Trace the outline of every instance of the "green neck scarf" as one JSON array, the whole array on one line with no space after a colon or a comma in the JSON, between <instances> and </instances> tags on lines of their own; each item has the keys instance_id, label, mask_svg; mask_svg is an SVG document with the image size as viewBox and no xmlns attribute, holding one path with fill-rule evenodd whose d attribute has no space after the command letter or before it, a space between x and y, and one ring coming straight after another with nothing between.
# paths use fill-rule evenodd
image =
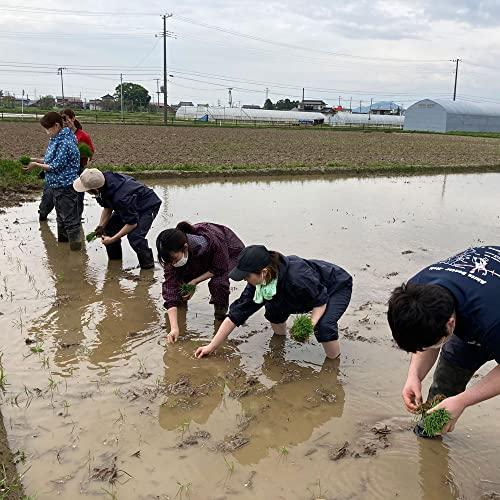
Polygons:
<instances>
[{"instance_id":1,"label":"green neck scarf","mask_svg":"<svg viewBox=\"0 0 500 500\"><path fill-rule=\"evenodd\" d=\"M277 289L277 278L268 283L256 285L255 289L256 288L254 296L253 301L258 304L262 304L266 300L271 300L276 293Z\"/></svg>"}]
</instances>

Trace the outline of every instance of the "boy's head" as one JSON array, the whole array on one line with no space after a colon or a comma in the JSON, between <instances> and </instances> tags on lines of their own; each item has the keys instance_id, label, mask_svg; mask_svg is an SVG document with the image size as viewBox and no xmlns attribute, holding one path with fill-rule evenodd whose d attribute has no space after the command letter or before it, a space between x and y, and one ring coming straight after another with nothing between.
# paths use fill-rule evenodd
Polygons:
<instances>
[{"instance_id":1,"label":"boy's head","mask_svg":"<svg viewBox=\"0 0 500 500\"><path fill-rule=\"evenodd\" d=\"M416 284L408 283L394 289L389 300L387 316L393 337L400 348L408 352L418 352L434 346L453 333L455 326L455 307L453 295L445 288L438 285L426 284Z\"/></svg>"}]
</instances>

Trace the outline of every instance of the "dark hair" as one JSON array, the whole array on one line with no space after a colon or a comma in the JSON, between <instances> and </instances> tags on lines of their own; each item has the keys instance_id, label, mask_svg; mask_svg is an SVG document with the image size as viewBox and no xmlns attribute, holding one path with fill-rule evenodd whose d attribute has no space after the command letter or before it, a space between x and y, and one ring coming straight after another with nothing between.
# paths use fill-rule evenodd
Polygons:
<instances>
[{"instance_id":1,"label":"dark hair","mask_svg":"<svg viewBox=\"0 0 500 500\"><path fill-rule=\"evenodd\" d=\"M448 334L446 326L449 319L454 313L455 307L453 295L445 288L438 285L426 284L416 284L408 283L394 289L389 300L387 316L393 337L400 348L406 351L415 353L433 345Z\"/></svg>"},{"instance_id":2,"label":"dark hair","mask_svg":"<svg viewBox=\"0 0 500 500\"><path fill-rule=\"evenodd\" d=\"M76 118L76 116L73 110L69 108L67 108L62 111L61 112L61 116L65 115L72 119L74 119L74 123L75 127L77 130L81 130L82 129L82 125L81 124Z\"/></svg>"},{"instance_id":3,"label":"dark hair","mask_svg":"<svg viewBox=\"0 0 500 500\"><path fill-rule=\"evenodd\" d=\"M185 221L182 221L177 224L176 228L186 234L197 234L197 232L195 228L189 222Z\"/></svg>"},{"instance_id":4,"label":"dark hair","mask_svg":"<svg viewBox=\"0 0 500 500\"><path fill-rule=\"evenodd\" d=\"M40 119L40 124L46 129L48 129L52 127L56 124L60 124L61 128L63 127L63 122L62 118L60 114L54 111L51 111L47 113Z\"/></svg>"},{"instance_id":5,"label":"dark hair","mask_svg":"<svg viewBox=\"0 0 500 500\"><path fill-rule=\"evenodd\" d=\"M158 259L161 265L165 265L171 263L171 253L181 251L187 242L186 234L182 230L175 228L171 228L163 231L157 237L156 243L158 254Z\"/></svg>"},{"instance_id":6,"label":"dark hair","mask_svg":"<svg viewBox=\"0 0 500 500\"><path fill-rule=\"evenodd\" d=\"M269 251L271 259L271 262L264 268L267 272L268 276L268 280L271 281L277 278L278 274L279 266L281 258L281 254L279 252L273 251Z\"/></svg>"}]
</instances>

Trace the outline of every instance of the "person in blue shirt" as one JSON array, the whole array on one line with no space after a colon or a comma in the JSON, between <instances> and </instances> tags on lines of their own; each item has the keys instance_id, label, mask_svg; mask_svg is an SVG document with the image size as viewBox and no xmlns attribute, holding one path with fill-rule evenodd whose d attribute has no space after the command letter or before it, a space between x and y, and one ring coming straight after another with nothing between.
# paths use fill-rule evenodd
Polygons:
<instances>
[{"instance_id":1,"label":"person in blue shirt","mask_svg":"<svg viewBox=\"0 0 500 500\"><path fill-rule=\"evenodd\" d=\"M453 418L443 429L442 434L453 430L458 419L466 408L491 398L500 394L500 302L500 246L484 246L470 248L458 254L425 268L407 282L393 291L389 301L388 320L395 341L403 350L413 353L406 382L402 394L405 406L411 412L415 412L422 399L422 382L439 357L428 396L429 400L440 393L447 398L434 408L446 408ZM487 362L494 360L498 364L484 377L471 387L465 388L475 372Z\"/></svg>"},{"instance_id":2,"label":"person in blue shirt","mask_svg":"<svg viewBox=\"0 0 500 500\"><path fill-rule=\"evenodd\" d=\"M162 202L153 190L129 176L112 172L102 172L95 168L85 169L73 185L76 192L89 192L103 208L96 232L101 237L110 260L118 260L122 258L121 238L127 236L132 249L136 252L141 269L149 269L154 267L154 260L153 253L147 241L147 234L153 223Z\"/></svg>"},{"instance_id":3,"label":"person in blue shirt","mask_svg":"<svg viewBox=\"0 0 500 500\"><path fill-rule=\"evenodd\" d=\"M319 260L307 260L294 255L286 256L274 251L269 251L264 245L252 245L245 248L240 254L236 268L228 276L235 281L245 280L247 284L239 299L232 303L227 317L220 326L216 334L208 345L198 348L195 354L198 359L208 355L220 346L237 326L241 326L247 319L261 308L265 306L265 317L270 322L274 333L278 335L286 335L286 322L291 314L310 313L316 339L321 343L328 358L339 358L340 349L337 323L347 308L350 301L352 290L352 277L343 269L335 264Z\"/></svg>"},{"instance_id":4,"label":"person in blue shirt","mask_svg":"<svg viewBox=\"0 0 500 500\"><path fill-rule=\"evenodd\" d=\"M78 205L78 196L73 187L73 181L78 178L80 165L80 155L73 132L69 128L64 128L62 119L60 114L56 112L49 112L42 117L40 122L49 136L49 143L43 159L33 158L31 162L23 168L28 171L38 167L45 172L45 184L52 190L57 219L58 242L69 242L71 250L80 250L82 245L81 240L81 229Z\"/></svg>"}]
</instances>

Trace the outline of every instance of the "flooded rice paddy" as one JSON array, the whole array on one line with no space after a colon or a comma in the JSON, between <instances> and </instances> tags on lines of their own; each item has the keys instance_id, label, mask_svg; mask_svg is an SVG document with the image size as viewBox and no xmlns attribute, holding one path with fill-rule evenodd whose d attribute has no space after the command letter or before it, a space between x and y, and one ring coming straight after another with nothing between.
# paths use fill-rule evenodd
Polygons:
<instances>
[{"instance_id":1,"label":"flooded rice paddy","mask_svg":"<svg viewBox=\"0 0 500 500\"><path fill-rule=\"evenodd\" d=\"M99 241L87 245L83 252L75 253L56 241L55 215L46 224L37 221L37 202L1 213L0 292L1 359L6 379L2 410L11 448L18 456L26 492L40 500L57 498L182 499L266 498L301 499L460 499L491 498L500 491L499 419L500 399L491 400L466 411L454 432L441 440L418 440L411 431L413 418L404 411L400 395L409 357L393 346L385 319L385 304L390 290L425 265L474 244L498 243L500 219L498 210L499 174L414 177L336 178L196 183L176 181L151 183L164 202L150 235L152 245L158 232L182 220L218 222L232 227L246 244L262 243L281 252L331 260L349 270L355 279L353 300L341 324L341 363L326 361L315 340L304 345L272 336L261 313L255 316L215 355L201 361L193 358L194 349L208 340L216 327L206 285L200 286L183 317L180 341L173 346L164 346L168 325L161 297L162 272L158 264L153 271L140 271L126 241L124 263L108 263ZM84 230L89 233L97 224L100 211L92 198L86 198ZM236 297L240 287L233 287L232 298Z\"/></svg>"}]
</instances>

